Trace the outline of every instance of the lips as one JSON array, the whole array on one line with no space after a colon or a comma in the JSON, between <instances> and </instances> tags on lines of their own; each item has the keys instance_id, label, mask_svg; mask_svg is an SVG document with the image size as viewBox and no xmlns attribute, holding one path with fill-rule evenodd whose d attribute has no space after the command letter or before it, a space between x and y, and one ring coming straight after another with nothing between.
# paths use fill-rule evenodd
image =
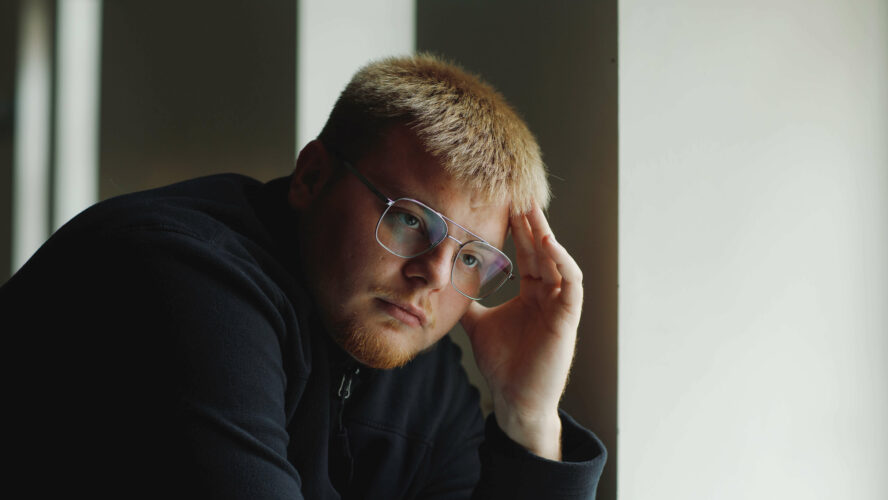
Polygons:
<instances>
[{"instance_id":1,"label":"lips","mask_svg":"<svg viewBox=\"0 0 888 500\"><path fill-rule=\"evenodd\" d=\"M385 299L379 298L380 301L389 314L405 323L415 326L422 326L426 324L427 319L423 310L409 303L403 302L399 302L389 299Z\"/></svg>"}]
</instances>

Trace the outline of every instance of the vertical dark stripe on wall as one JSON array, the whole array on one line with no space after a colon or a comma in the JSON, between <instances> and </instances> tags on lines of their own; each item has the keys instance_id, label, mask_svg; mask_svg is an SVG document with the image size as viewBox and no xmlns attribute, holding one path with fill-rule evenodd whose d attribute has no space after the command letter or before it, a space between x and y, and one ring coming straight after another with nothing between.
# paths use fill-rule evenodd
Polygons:
<instances>
[{"instance_id":1,"label":"vertical dark stripe on wall","mask_svg":"<svg viewBox=\"0 0 888 500\"><path fill-rule=\"evenodd\" d=\"M583 424L597 433L608 446L609 460L597 495L601 499L616 498L617 352L617 124L617 1L611 0L597 2L506 0L479 2L443 0L417 0L416 49L445 56L480 74L498 88L523 116L539 140L550 174L554 197L549 210L550 222L557 237L571 252L583 270L585 299L577 354L563 406Z\"/></svg>"}]
</instances>

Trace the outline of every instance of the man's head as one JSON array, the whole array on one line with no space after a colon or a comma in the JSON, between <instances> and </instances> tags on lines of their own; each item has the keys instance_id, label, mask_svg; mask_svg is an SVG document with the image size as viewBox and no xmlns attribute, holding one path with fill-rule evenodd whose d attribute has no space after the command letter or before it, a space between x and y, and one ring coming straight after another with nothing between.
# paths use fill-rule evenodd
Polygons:
<instances>
[{"instance_id":1,"label":"man's head","mask_svg":"<svg viewBox=\"0 0 888 500\"><path fill-rule=\"evenodd\" d=\"M508 230L508 214L526 212L535 203L545 208L549 198L548 183L536 141L523 122L494 89L463 70L427 55L379 61L360 70L341 94L319 139L308 144L299 155L291 184L289 203L299 213L301 258L307 286L316 301L321 318L334 339L355 358L371 367L388 368L402 365L445 335L466 311L471 301L451 285L451 269L460 244L449 238L427 253L406 259L393 254L376 242L376 226L387 205L343 166L347 160L387 198L415 198L460 225L448 224L448 231L460 242L480 238L501 249Z\"/></svg>"},{"instance_id":2,"label":"man's head","mask_svg":"<svg viewBox=\"0 0 888 500\"><path fill-rule=\"evenodd\" d=\"M418 55L413 57L391 58L372 63L359 70L341 94L319 138L325 145L334 147L347 157L355 161L373 147L391 124L406 124L415 132L428 152L439 159L449 174L491 202L511 202L513 215L530 211L533 201L545 209L549 201L549 184L537 142L523 121L498 92L485 82L456 66L429 55Z\"/></svg>"}]
</instances>

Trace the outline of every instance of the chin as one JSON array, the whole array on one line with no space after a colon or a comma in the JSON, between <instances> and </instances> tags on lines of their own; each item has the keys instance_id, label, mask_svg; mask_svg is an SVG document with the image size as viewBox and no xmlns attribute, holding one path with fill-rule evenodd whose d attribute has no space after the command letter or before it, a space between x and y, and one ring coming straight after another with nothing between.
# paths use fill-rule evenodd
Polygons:
<instances>
[{"instance_id":1,"label":"chin","mask_svg":"<svg viewBox=\"0 0 888 500\"><path fill-rule=\"evenodd\" d=\"M342 328L336 328L334 338L339 345L354 358L361 363L369 367L379 369L392 369L405 365L421 351L408 345L406 334L401 330L403 326L397 320L392 320L374 328L352 322Z\"/></svg>"}]
</instances>

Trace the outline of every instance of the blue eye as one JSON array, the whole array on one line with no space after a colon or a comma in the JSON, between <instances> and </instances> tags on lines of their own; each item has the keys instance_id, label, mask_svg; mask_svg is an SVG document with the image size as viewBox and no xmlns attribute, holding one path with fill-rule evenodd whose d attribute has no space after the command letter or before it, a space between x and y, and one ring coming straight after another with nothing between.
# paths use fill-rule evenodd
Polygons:
<instances>
[{"instance_id":1,"label":"blue eye","mask_svg":"<svg viewBox=\"0 0 888 500\"><path fill-rule=\"evenodd\" d=\"M465 253L463 253L460 257L464 266L469 267L474 267L480 264L479 259L473 255Z\"/></svg>"},{"instance_id":2,"label":"blue eye","mask_svg":"<svg viewBox=\"0 0 888 500\"><path fill-rule=\"evenodd\" d=\"M421 224L421 220L417 217L409 213L399 213L397 216L401 224L410 228L418 228Z\"/></svg>"},{"instance_id":3,"label":"blue eye","mask_svg":"<svg viewBox=\"0 0 888 500\"><path fill-rule=\"evenodd\" d=\"M394 230L403 235L410 233L417 235L425 235L427 231L426 222L421 216L409 210L402 210L392 209L389 214Z\"/></svg>"}]
</instances>

